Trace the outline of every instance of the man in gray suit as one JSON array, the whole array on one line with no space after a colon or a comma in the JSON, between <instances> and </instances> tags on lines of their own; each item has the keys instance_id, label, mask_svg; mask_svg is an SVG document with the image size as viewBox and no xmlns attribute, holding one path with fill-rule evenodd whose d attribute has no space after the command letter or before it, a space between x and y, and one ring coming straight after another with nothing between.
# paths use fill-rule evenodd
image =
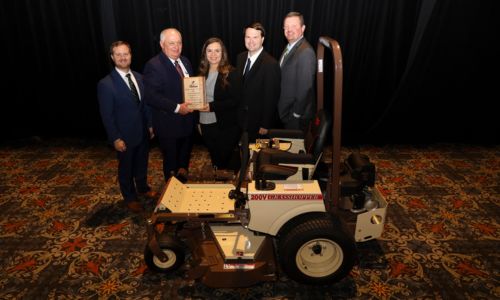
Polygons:
<instances>
[{"instance_id":1,"label":"man in gray suit","mask_svg":"<svg viewBox=\"0 0 500 300\"><path fill-rule=\"evenodd\" d=\"M301 13L295 12L289 12L284 19L283 31L288 43L280 59L281 73L281 93L278 105L278 110L280 118L286 129L300 129L305 132L308 128L309 122L313 117L316 109L315 98L315 89L314 89L316 69L316 56L313 49L303 35L305 30L304 19Z\"/></svg>"}]
</instances>

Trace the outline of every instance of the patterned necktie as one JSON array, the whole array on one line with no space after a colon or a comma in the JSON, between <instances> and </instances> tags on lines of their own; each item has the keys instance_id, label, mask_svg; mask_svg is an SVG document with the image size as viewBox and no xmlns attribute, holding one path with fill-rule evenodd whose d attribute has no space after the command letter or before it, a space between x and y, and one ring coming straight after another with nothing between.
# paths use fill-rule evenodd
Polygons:
<instances>
[{"instance_id":1,"label":"patterned necktie","mask_svg":"<svg viewBox=\"0 0 500 300\"><path fill-rule=\"evenodd\" d=\"M281 58L280 62L280 66L281 66L286 56L289 52L289 50L288 46L287 46Z\"/></svg>"},{"instance_id":2,"label":"patterned necktie","mask_svg":"<svg viewBox=\"0 0 500 300\"><path fill-rule=\"evenodd\" d=\"M244 71L243 75L246 76L249 71L251 62L249 57L247 60L247 61Z\"/></svg>"},{"instance_id":3,"label":"patterned necktie","mask_svg":"<svg viewBox=\"0 0 500 300\"><path fill-rule=\"evenodd\" d=\"M177 59L174 64L176 69L179 74L181 78L184 78L184 74L181 67L178 62Z\"/></svg>"},{"instance_id":4,"label":"patterned necktie","mask_svg":"<svg viewBox=\"0 0 500 300\"><path fill-rule=\"evenodd\" d=\"M139 95L136 87L131 78L131 74L129 73L125 75L128 79L128 81L130 88L130 89L133 94L137 104L140 104Z\"/></svg>"}]
</instances>

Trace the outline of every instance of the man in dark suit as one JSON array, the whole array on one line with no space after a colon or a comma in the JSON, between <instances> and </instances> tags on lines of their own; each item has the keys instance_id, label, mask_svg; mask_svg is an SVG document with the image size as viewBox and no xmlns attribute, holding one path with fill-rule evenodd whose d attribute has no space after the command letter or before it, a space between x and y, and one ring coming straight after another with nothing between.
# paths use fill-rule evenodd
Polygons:
<instances>
[{"instance_id":1,"label":"man in dark suit","mask_svg":"<svg viewBox=\"0 0 500 300\"><path fill-rule=\"evenodd\" d=\"M145 102L152 107L153 125L163 156L163 172L166 181L173 175L184 182L187 180L189 163L192 146L192 136L195 124L193 111L188 107L188 103L183 103L182 78L193 74L192 66L188 59L181 55L182 49L182 37L180 32L173 28L167 28L160 33L160 40L161 52L147 62L144 69Z\"/></svg>"},{"instance_id":2,"label":"man in dark suit","mask_svg":"<svg viewBox=\"0 0 500 300\"><path fill-rule=\"evenodd\" d=\"M147 172L149 152L149 138L153 137L150 109L141 100L144 94L144 88L141 74L131 70L131 49L129 44L122 41L113 42L110 48L110 55L115 67L110 74L100 80L97 86L99 104L101 117L109 139L117 152L118 162L118 179L121 193L125 203L132 212L140 212L144 209L138 198L138 194L150 197L157 196L151 190L147 183Z\"/></svg>"},{"instance_id":3,"label":"man in dark suit","mask_svg":"<svg viewBox=\"0 0 500 300\"><path fill-rule=\"evenodd\" d=\"M248 130L249 141L254 141L262 135L266 135L269 129L275 127L277 101L280 93L280 70L278 62L262 48L265 36L265 28L259 23L253 23L245 28L244 35L246 51L239 54L237 58L237 71L242 77L243 82L242 91L242 98L240 102L239 115L240 127Z\"/></svg>"},{"instance_id":4,"label":"man in dark suit","mask_svg":"<svg viewBox=\"0 0 500 300\"><path fill-rule=\"evenodd\" d=\"M305 132L308 128L309 123L316 111L315 98L316 55L313 49L303 35L305 30L304 20L302 15L297 12L290 12L285 16L283 30L288 43L280 59L281 73L281 93L278 105L278 110L280 118L286 129L300 129Z\"/></svg>"}]
</instances>

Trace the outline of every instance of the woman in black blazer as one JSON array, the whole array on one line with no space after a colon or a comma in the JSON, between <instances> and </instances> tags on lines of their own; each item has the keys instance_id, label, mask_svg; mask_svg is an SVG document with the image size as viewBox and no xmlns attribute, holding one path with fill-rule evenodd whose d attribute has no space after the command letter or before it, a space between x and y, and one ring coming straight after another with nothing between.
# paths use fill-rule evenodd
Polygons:
<instances>
[{"instance_id":1,"label":"woman in black blazer","mask_svg":"<svg viewBox=\"0 0 500 300\"><path fill-rule=\"evenodd\" d=\"M206 93L208 105L205 110L200 110L199 125L200 123L200 130L203 140L209 151L212 163L214 169L226 169L237 170L239 166L235 157L237 147L240 136L240 130L237 119L240 94L241 88L241 84L234 67L229 62L227 51L221 39L213 37L207 40L204 44L200 61L199 74L206 77Z\"/></svg>"}]
</instances>

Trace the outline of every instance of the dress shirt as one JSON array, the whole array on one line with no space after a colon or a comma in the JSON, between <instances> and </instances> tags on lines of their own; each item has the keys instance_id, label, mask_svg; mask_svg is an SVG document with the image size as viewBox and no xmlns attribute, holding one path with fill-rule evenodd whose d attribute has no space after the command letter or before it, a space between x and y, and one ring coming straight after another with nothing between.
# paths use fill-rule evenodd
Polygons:
<instances>
[{"instance_id":1,"label":"dress shirt","mask_svg":"<svg viewBox=\"0 0 500 300\"><path fill-rule=\"evenodd\" d=\"M141 99L141 95L140 91L139 86L134 76L132 71L129 68L129 72L124 72L119 69L115 67L116 70L125 82L129 88L130 90L131 88L128 81L128 78L125 76L130 73L131 75L130 77L134 84L135 84L137 92L138 92L139 100Z\"/></svg>"},{"instance_id":2,"label":"dress shirt","mask_svg":"<svg viewBox=\"0 0 500 300\"><path fill-rule=\"evenodd\" d=\"M250 72L251 68L256 60L259 56L263 50L265 48L261 47L256 53L251 56L250 56L249 52L247 58L250 59L250 66L249 70Z\"/></svg>"}]
</instances>

